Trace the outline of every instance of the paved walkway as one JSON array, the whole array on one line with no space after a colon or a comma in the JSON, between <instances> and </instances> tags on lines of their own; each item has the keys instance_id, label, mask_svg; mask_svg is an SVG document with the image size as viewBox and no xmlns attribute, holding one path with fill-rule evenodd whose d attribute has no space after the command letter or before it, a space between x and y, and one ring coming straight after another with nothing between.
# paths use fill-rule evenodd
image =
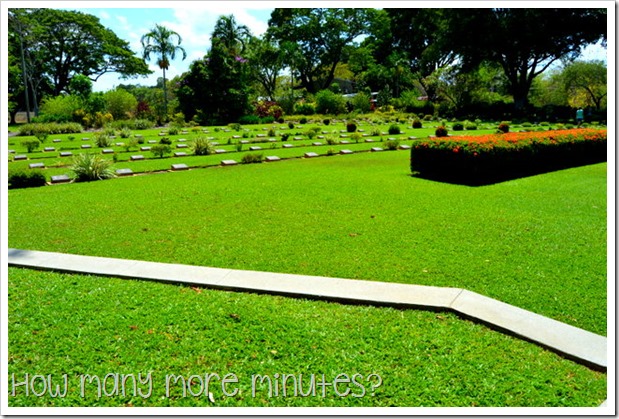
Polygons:
<instances>
[{"instance_id":1,"label":"paved walkway","mask_svg":"<svg viewBox=\"0 0 619 419\"><path fill-rule=\"evenodd\" d=\"M199 285L216 289L255 292L362 304L451 311L524 339L531 341L595 369L605 371L607 367L607 338L460 288L449 288L369 281L250 271L203 267L162 263L14 249L8 249L8 265L66 272Z\"/></svg>"}]
</instances>

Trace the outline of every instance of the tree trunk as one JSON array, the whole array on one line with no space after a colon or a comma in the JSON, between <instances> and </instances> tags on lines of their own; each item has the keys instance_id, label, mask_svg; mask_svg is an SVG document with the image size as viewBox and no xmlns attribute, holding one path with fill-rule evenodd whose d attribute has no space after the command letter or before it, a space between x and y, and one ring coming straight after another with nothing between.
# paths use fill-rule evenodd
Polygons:
<instances>
[{"instance_id":1,"label":"tree trunk","mask_svg":"<svg viewBox=\"0 0 619 419\"><path fill-rule=\"evenodd\" d=\"M164 101L164 113L163 122L165 123L167 120L168 111L167 110L167 89L166 85L165 68L163 68L163 81Z\"/></svg>"}]
</instances>

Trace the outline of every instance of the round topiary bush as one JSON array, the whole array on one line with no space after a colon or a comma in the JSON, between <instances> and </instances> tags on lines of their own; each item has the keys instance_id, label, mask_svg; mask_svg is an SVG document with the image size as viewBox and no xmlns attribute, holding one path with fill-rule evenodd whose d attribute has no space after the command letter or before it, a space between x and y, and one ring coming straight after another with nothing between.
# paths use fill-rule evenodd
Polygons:
<instances>
[{"instance_id":1,"label":"round topiary bush","mask_svg":"<svg viewBox=\"0 0 619 419\"><path fill-rule=\"evenodd\" d=\"M396 135L401 133L400 127L396 124L393 124L389 126L388 133L391 135Z\"/></svg>"},{"instance_id":2,"label":"round topiary bush","mask_svg":"<svg viewBox=\"0 0 619 419\"><path fill-rule=\"evenodd\" d=\"M503 121L498 126L498 130L504 133L508 133L509 131L509 125L507 122Z\"/></svg>"},{"instance_id":3,"label":"round topiary bush","mask_svg":"<svg viewBox=\"0 0 619 419\"><path fill-rule=\"evenodd\" d=\"M346 124L346 129L348 133L352 133L356 131L357 130L357 126L354 122L350 122Z\"/></svg>"},{"instance_id":4,"label":"round topiary bush","mask_svg":"<svg viewBox=\"0 0 619 419\"><path fill-rule=\"evenodd\" d=\"M435 131L436 138L437 137L447 137L448 135L448 131L446 127L444 126L439 126Z\"/></svg>"},{"instance_id":5,"label":"round topiary bush","mask_svg":"<svg viewBox=\"0 0 619 419\"><path fill-rule=\"evenodd\" d=\"M417 119L415 119L412 124L412 128L416 129L418 128L422 128L422 124L421 120Z\"/></svg>"},{"instance_id":6,"label":"round topiary bush","mask_svg":"<svg viewBox=\"0 0 619 419\"><path fill-rule=\"evenodd\" d=\"M464 130L464 126L461 122L457 122L453 124L452 129L455 131L460 131Z\"/></svg>"}]
</instances>

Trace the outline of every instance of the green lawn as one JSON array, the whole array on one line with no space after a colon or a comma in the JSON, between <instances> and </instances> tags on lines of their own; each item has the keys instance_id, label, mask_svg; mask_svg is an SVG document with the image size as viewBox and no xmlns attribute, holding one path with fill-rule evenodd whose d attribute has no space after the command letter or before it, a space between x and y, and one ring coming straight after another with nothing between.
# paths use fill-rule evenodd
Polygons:
<instances>
[{"instance_id":1,"label":"green lawn","mask_svg":"<svg viewBox=\"0 0 619 419\"><path fill-rule=\"evenodd\" d=\"M606 336L606 164L588 166L477 188L433 182L410 177L407 151L288 160L275 163L199 169L183 172L41 188L9 191L9 247L209 266L465 288Z\"/></svg>"},{"instance_id":2,"label":"green lawn","mask_svg":"<svg viewBox=\"0 0 619 419\"><path fill-rule=\"evenodd\" d=\"M9 268L9 406L459 406L596 406L606 399L606 374L595 372L531 344L446 313L353 306L290 298L219 291L157 283ZM267 383L256 382L252 395L252 377L255 373L273 378L278 374L303 375L302 392L309 394L311 375L331 383L341 373L338 389L340 397L331 386L316 388L315 396L295 397L290 379L285 397L281 387L269 397ZM166 376L200 376L233 374L237 381L226 386L227 398L217 377L212 376L209 387L213 402L205 395L183 397L179 382L166 394ZM148 381L138 382L135 396L129 382L125 396L113 386L113 376L109 376L105 392L98 399L96 384L86 381L82 398L79 378L87 374L104 379L107 374L139 375L151 373L152 392L145 398L139 394L148 394ZM49 376L63 393L62 374L68 374L66 397L26 396L24 387L13 388L11 377L19 384L26 374ZM69 236L73 233L64 222L56 226ZM194 394L200 394L200 381L191 386ZM84 241L97 240L85 232ZM357 385L345 381L356 375ZM40 394L42 389L35 385L34 391ZM79 219L78 211L70 216Z\"/></svg>"}]
</instances>

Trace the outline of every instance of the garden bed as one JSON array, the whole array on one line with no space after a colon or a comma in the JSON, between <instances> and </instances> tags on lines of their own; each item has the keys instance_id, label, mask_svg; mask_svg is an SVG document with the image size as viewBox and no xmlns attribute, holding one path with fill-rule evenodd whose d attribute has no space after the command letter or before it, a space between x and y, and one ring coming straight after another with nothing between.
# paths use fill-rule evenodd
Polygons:
<instances>
[{"instance_id":1,"label":"garden bed","mask_svg":"<svg viewBox=\"0 0 619 419\"><path fill-rule=\"evenodd\" d=\"M606 161L607 131L594 129L573 129L564 131L497 134L491 135L454 137L426 140L415 143L411 150L411 171L420 177L453 183L472 185L482 185L574 167Z\"/></svg>"}]
</instances>

